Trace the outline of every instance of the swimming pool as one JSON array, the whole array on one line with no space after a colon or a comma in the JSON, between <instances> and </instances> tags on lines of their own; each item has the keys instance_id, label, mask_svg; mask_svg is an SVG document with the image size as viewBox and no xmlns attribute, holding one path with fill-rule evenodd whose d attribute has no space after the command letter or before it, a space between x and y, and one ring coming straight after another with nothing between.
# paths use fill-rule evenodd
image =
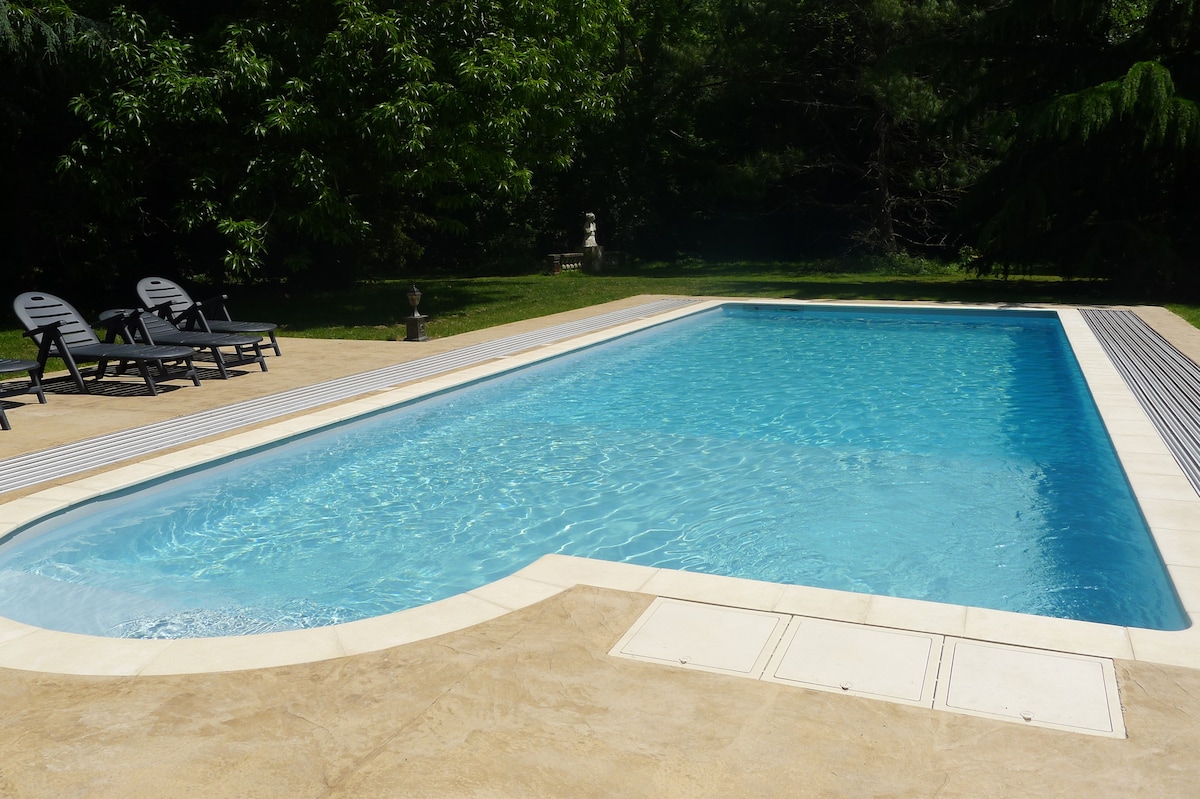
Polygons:
<instances>
[{"instance_id":1,"label":"swimming pool","mask_svg":"<svg viewBox=\"0 0 1200 799\"><path fill-rule=\"evenodd\" d=\"M503 576L547 551L1129 625L1177 629L1183 625L1173 594L1054 315L757 309L729 307L435 399L160 486L142 500L124 496L79 509L56 531L30 530L5 547L0 569L0 613L49 628L140 636L235 633L336 623L420 604ZM149 530L130 530L136 502L154 522ZM291 494L280 488L287 476L304 475ZM132 573L157 561L154 577ZM368 443L379 448L379 458L363 457ZM262 571L245 572L248 552ZM147 595L133 590L143 582L157 586ZM336 582L336 598L316 598ZM351 510L334 510L349 495ZM691 341L711 349L683 349Z\"/></svg>"}]
</instances>

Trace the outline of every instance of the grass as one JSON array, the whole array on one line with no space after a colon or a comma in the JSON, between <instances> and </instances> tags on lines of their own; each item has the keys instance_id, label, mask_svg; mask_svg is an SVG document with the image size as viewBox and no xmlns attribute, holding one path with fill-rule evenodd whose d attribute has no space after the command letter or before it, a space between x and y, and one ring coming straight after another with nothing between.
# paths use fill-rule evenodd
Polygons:
<instances>
[{"instance_id":1,"label":"grass","mask_svg":"<svg viewBox=\"0 0 1200 799\"><path fill-rule=\"evenodd\" d=\"M1200 304L1190 304L1166 303L1165 307L1181 317L1195 327L1200 328Z\"/></svg>"},{"instance_id":2,"label":"grass","mask_svg":"<svg viewBox=\"0 0 1200 799\"><path fill-rule=\"evenodd\" d=\"M431 317L426 328L431 337L442 337L643 294L861 300L911 300L994 303L1162 304L1151 298L1101 295L1099 284L1041 276L1002 279L970 277L954 268L933 266L925 262L883 263L826 262L805 264L686 262L641 265L594 275L571 272L554 276L542 274L511 277L419 278L416 282L423 294L420 309ZM283 335L325 338L391 340L405 337L403 318L411 312L406 295L410 281L368 281L344 289L304 292L277 287L256 287L235 290L229 302L238 318L278 321ZM37 353L30 340L22 336L14 321L0 332L0 357L33 358ZM1200 328L1200 305L1171 303L1168 308ZM80 310L93 318L101 309L81 306Z\"/></svg>"}]
</instances>

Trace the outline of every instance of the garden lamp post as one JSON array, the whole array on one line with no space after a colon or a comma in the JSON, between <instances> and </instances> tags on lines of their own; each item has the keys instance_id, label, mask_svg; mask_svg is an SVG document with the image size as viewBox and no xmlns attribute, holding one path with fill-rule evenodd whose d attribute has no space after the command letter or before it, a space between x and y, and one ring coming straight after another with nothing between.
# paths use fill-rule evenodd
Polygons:
<instances>
[{"instance_id":1,"label":"garden lamp post","mask_svg":"<svg viewBox=\"0 0 1200 799\"><path fill-rule=\"evenodd\" d=\"M412 309L411 315L405 318L407 336L404 341L425 341L429 340L425 330L425 324L428 317L420 314L418 307L422 294L414 283L407 293L407 298Z\"/></svg>"}]
</instances>

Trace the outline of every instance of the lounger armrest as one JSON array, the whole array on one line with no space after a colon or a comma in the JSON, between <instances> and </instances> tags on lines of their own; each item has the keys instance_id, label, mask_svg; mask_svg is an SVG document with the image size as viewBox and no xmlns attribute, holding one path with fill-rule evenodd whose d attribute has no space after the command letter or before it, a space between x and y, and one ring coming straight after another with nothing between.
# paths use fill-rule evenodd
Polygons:
<instances>
[{"instance_id":1,"label":"lounger armrest","mask_svg":"<svg viewBox=\"0 0 1200 799\"><path fill-rule=\"evenodd\" d=\"M33 338L45 333L52 333L56 332L58 328L62 326L63 322L61 319L53 322L25 331L22 336Z\"/></svg>"},{"instance_id":2,"label":"lounger armrest","mask_svg":"<svg viewBox=\"0 0 1200 799\"><path fill-rule=\"evenodd\" d=\"M44 370L52 346L62 338L59 329L64 323L61 319L56 321L25 331L23 335L32 339L39 345L38 361Z\"/></svg>"},{"instance_id":3,"label":"lounger armrest","mask_svg":"<svg viewBox=\"0 0 1200 799\"><path fill-rule=\"evenodd\" d=\"M156 312L163 309L160 315L179 328L185 330L211 332L201 304L197 302L173 315L168 302L150 309Z\"/></svg>"},{"instance_id":4,"label":"lounger armrest","mask_svg":"<svg viewBox=\"0 0 1200 799\"><path fill-rule=\"evenodd\" d=\"M136 343L137 339L136 332L145 332L139 319L142 309L110 309L101 313L98 319L97 325L107 330L106 339L107 343L114 343L118 334L127 343Z\"/></svg>"},{"instance_id":5,"label":"lounger armrest","mask_svg":"<svg viewBox=\"0 0 1200 799\"><path fill-rule=\"evenodd\" d=\"M56 338L60 336L59 332L59 328L64 324L63 320L56 320L56 321L39 326L23 333L24 337L29 337L37 341L39 336L46 336Z\"/></svg>"},{"instance_id":6,"label":"lounger armrest","mask_svg":"<svg viewBox=\"0 0 1200 799\"><path fill-rule=\"evenodd\" d=\"M226 304L228 299L228 295L221 294L213 297L196 304L202 307L217 308L227 321L231 319Z\"/></svg>"},{"instance_id":7,"label":"lounger armrest","mask_svg":"<svg viewBox=\"0 0 1200 799\"><path fill-rule=\"evenodd\" d=\"M98 325L105 326L124 324L138 316L142 311L142 309L110 309L101 313L98 318Z\"/></svg>"},{"instance_id":8,"label":"lounger armrest","mask_svg":"<svg viewBox=\"0 0 1200 799\"><path fill-rule=\"evenodd\" d=\"M177 314L173 312L173 305L169 300L147 308L146 310L159 316L173 323L177 323L181 318L195 307L194 305L184 310Z\"/></svg>"}]
</instances>

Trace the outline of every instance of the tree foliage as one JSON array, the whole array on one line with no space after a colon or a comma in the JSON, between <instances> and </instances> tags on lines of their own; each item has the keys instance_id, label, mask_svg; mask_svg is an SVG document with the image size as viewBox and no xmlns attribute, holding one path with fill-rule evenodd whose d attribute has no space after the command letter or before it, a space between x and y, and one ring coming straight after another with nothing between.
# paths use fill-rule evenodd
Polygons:
<instances>
[{"instance_id":1,"label":"tree foliage","mask_svg":"<svg viewBox=\"0 0 1200 799\"><path fill-rule=\"evenodd\" d=\"M851 247L885 253L907 248L937 251L947 247L945 218L981 161L978 146L941 126L939 112L952 88L934 68L939 62L917 51L917 44L961 26L968 12L961 4L891 0L639 0L622 35L618 66L631 72L610 125L590 133L583 159L569 177L570 188L611 213L611 223L644 250L658 241L678 249L732 255L758 254L788 257Z\"/></svg>"},{"instance_id":2,"label":"tree foliage","mask_svg":"<svg viewBox=\"0 0 1200 799\"><path fill-rule=\"evenodd\" d=\"M787 258L848 252L972 255L978 270L1040 267L1080 276L1200 289L1197 181L1200 132L1197 0L406 0L216 0L203 4L170 4L157 0L0 0L0 163L7 185L0 220L10 253L3 269L10 285L127 283L132 275L162 270L210 279L329 279L437 268L465 271L506 259L531 267L545 252L578 247L583 212L598 212L603 244L654 257L688 254Z\"/></svg>"},{"instance_id":3,"label":"tree foliage","mask_svg":"<svg viewBox=\"0 0 1200 799\"><path fill-rule=\"evenodd\" d=\"M1200 288L1197 260L1199 205L1193 189L1200 175L1200 115L1197 104L1200 76L1200 11L1193 0L1065 0L1047 4L1022 1L1007 4L981 20L968 39L979 75L965 108L977 118L986 117L1000 141L995 166L983 174L959 211L962 228L981 252L981 270L1012 265L1046 265L1066 273L1162 287Z\"/></svg>"},{"instance_id":4,"label":"tree foliage","mask_svg":"<svg viewBox=\"0 0 1200 799\"><path fill-rule=\"evenodd\" d=\"M423 228L462 225L461 213L484 198L527 194L537 175L570 162L577 126L606 115L613 76L597 75L589 66L606 53L620 3L447 0L421 4L364 0L215 3L176 12L171 5L155 3L81 3L79 14L103 15L87 40L73 39L78 89L68 101L76 133L56 165L62 181L85 207L85 224L66 231L76 252L116 270L120 263L178 262L184 270L220 278L293 273L315 262L334 273L396 268L421 251L415 237Z\"/></svg>"}]
</instances>

